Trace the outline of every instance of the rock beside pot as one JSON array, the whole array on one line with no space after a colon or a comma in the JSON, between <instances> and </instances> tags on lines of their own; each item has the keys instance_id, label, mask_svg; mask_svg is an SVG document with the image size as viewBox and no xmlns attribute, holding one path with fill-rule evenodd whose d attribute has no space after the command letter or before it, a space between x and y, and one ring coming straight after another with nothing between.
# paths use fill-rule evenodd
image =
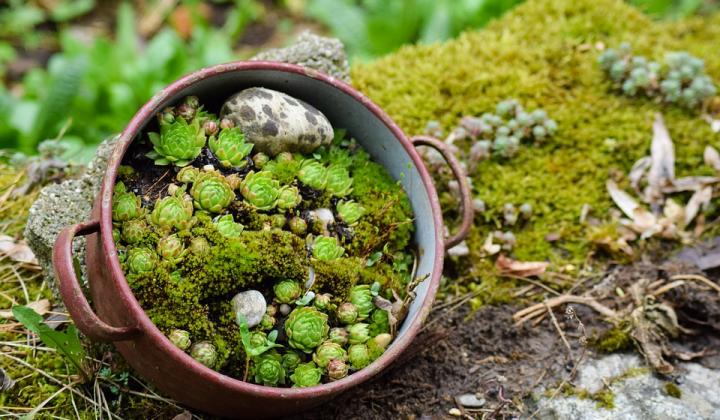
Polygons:
<instances>
[{"instance_id":1,"label":"rock beside pot","mask_svg":"<svg viewBox=\"0 0 720 420\"><path fill-rule=\"evenodd\" d=\"M223 105L221 111L221 118L231 119L244 133L247 141L255 145L255 150L273 156L283 152L301 153L306 154L311 153L322 145L327 145L331 143L334 135L333 129L327 118L319 111L305 102L280 92L264 88L248 88L237 93L229 98Z\"/></svg>"}]
</instances>

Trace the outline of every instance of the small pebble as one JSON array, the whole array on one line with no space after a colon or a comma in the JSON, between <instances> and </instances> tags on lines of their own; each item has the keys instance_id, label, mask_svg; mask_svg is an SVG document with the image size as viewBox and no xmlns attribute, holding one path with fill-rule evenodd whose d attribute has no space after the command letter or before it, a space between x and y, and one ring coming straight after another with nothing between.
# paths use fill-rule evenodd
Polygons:
<instances>
[{"instance_id":1,"label":"small pebble","mask_svg":"<svg viewBox=\"0 0 720 420\"><path fill-rule=\"evenodd\" d=\"M545 241L549 242L553 242L558 241L561 237L561 235L559 233L555 232L551 233L550 233L545 236Z\"/></svg>"},{"instance_id":2,"label":"small pebble","mask_svg":"<svg viewBox=\"0 0 720 420\"><path fill-rule=\"evenodd\" d=\"M460 410L457 408L451 408L448 412L451 416L460 417L462 414L461 410Z\"/></svg>"},{"instance_id":3,"label":"small pebble","mask_svg":"<svg viewBox=\"0 0 720 420\"><path fill-rule=\"evenodd\" d=\"M483 200L479 198L475 198L473 201L473 207L475 211L476 212L480 213L485 212L486 208L486 204Z\"/></svg>"},{"instance_id":4,"label":"small pebble","mask_svg":"<svg viewBox=\"0 0 720 420\"><path fill-rule=\"evenodd\" d=\"M291 312L292 308L287 304L281 304L279 308L280 313L283 315L287 315Z\"/></svg>"},{"instance_id":5,"label":"small pebble","mask_svg":"<svg viewBox=\"0 0 720 420\"><path fill-rule=\"evenodd\" d=\"M463 407L470 408L480 408L484 406L486 402L484 398L478 398L478 396L474 394L464 394L457 396L457 400Z\"/></svg>"},{"instance_id":6,"label":"small pebble","mask_svg":"<svg viewBox=\"0 0 720 420\"><path fill-rule=\"evenodd\" d=\"M232 298L232 306L235 313L239 313L243 315L247 321L249 327L252 328L260 323L267 310L267 305L262 293L256 290L247 290L247 291L239 293Z\"/></svg>"}]
</instances>

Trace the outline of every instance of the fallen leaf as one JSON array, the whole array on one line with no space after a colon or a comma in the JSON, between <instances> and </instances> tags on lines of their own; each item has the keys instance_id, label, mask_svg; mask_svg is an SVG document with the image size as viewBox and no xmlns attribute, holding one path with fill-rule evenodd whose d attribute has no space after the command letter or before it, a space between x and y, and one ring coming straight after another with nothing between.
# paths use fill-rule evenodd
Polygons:
<instances>
[{"instance_id":1,"label":"fallen leaf","mask_svg":"<svg viewBox=\"0 0 720 420\"><path fill-rule=\"evenodd\" d=\"M628 176L630 183L633 188L637 190L639 186L640 181L650 167L652 160L650 156L645 156L634 163L634 164Z\"/></svg>"},{"instance_id":2,"label":"fallen leaf","mask_svg":"<svg viewBox=\"0 0 720 420\"><path fill-rule=\"evenodd\" d=\"M35 266L38 266L38 262L33 252L24 240L17 241L15 238L5 235L0 235L0 252L8 256L14 261Z\"/></svg>"},{"instance_id":3,"label":"fallen leaf","mask_svg":"<svg viewBox=\"0 0 720 420\"><path fill-rule=\"evenodd\" d=\"M685 211L685 220L684 222L686 226L690 224L694 219L701 209L706 209L709 205L712 198L712 188L708 186L695 192L691 197L686 206Z\"/></svg>"},{"instance_id":4,"label":"fallen leaf","mask_svg":"<svg viewBox=\"0 0 720 420\"><path fill-rule=\"evenodd\" d=\"M606 187L612 199L615 203L626 216L632 219L635 217L635 210L639 207L639 203L634 198L624 191L620 189L614 181L608 180L606 184Z\"/></svg>"},{"instance_id":5,"label":"fallen leaf","mask_svg":"<svg viewBox=\"0 0 720 420\"><path fill-rule=\"evenodd\" d=\"M501 250L501 246L493 243L493 235L491 232L486 239L484 243L482 248L486 255L492 255L496 254Z\"/></svg>"},{"instance_id":6,"label":"fallen leaf","mask_svg":"<svg viewBox=\"0 0 720 420\"><path fill-rule=\"evenodd\" d=\"M663 196L662 192L662 188L667 185L671 185L675 177L674 170L674 164L675 160L673 144L661 114L657 112L653 126L653 136L651 146L651 162L648 174L648 188L644 198L646 202L656 204L662 201Z\"/></svg>"},{"instance_id":7,"label":"fallen leaf","mask_svg":"<svg viewBox=\"0 0 720 420\"><path fill-rule=\"evenodd\" d=\"M712 167L717 171L720 172L720 153L712 146L708 145L705 149L703 155L705 164Z\"/></svg>"},{"instance_id":8,"label":"fallen leaf","mask_svg":"<svg viewBox=\"0 0 720 420\"><path fill-rule=\"evenodd\" d=\"M702 176L690 176L688 177L678 178L672 184L665 187L661 190L665 194L669 194L688 191L696 191L705 186L720 182L720 177Z\"/></svg>"},{"instance_id":9,"label":"fallen leaf","mask_svg":"<svg viewBox=\"0 0 720 420\"><path fill-rule=\"evenodd\" d=\"M542 261L540 262L522 262L508 258L501 254L497 259L495 264L502 274L509 274L521 277L528 277L537 276L545 272L550 263Z\"/></svg>"},{"instance_id":10,"label":"fallen leaf","mask_svg":"<svg viewBox=\"0 0 720 420\"><path fill-rule=\"evenodd\" d=\"M51 307L50 301L47 299L40 299L42 300L35 301L28 304L26 306L32 309L40 315L43 315L50 311ZM10 308L5 310L0 310L0 318L7 319L13 319L14 316Z\"/></svg>"}]
</instances>

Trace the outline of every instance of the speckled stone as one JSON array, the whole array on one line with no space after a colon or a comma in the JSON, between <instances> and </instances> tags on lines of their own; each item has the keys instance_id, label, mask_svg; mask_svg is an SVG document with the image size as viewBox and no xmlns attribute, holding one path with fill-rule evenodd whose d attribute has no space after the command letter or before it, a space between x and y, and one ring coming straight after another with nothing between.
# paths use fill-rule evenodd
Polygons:
<instances>
[{"instance_id":1,"label":"speckled stone","mask_svg":"<svg viewBox=\"0 0 720 420\"><path fill-rule=\"evenodd\" d=\"M251 328L259 324L262 320L263 316L266 312L267 304L262 294L256 290L249 290L236 294L233 298L231 302L234 312L243 315L247 321L249 327Z\"/></svg>"},{"instance_id":2,"label":"speckled stone","mask_svg":"<svg viewBox=\"0 0 720 420\"><path fill-rule=\"evenodd\" d=\"M255 145L255 150L273 156L283 152L289 152L310 153L322 145L331 144L333 137L333 129L330 123L322 113L307 103L280 92L264 88L248 88L233 95L225 102L221 110L221 117L230 119L243 130L247 141Z\"/></svg>"}]
</instances>

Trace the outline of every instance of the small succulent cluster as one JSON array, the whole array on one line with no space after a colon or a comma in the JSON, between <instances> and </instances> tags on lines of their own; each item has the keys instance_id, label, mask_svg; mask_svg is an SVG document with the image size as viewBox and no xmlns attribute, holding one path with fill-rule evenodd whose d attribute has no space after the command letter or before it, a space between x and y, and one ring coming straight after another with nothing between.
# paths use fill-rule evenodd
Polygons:
<instances>
[{"instance_id":1,"label":"small succulent cluster","mask_svg":"<svg viewBox=\"0 0 720 420\"><path fill-rule=\"evenodd\" d=\"M210 368L263 385L305 387L342 378L379 358L392 340L397 319L388 300L403 296L410 277L408 266L398 263L412 255L406 249L412 229L401 229L385 242L373 242L378 230L411 222L411 212L402 188L351 139L340 138L311 155L283 152L271 157L244 143L242 133L226 121L219 121L190 96L178 107L160 112L160 133L150 133L155 164L176 166L155 174L175 174L149 183L161 185L154 200L140 188L145 163L141 153L121 168L112 203L113 234L126 278L144 308L175 346Z\"/></svg>"},{"instance_id":2,"label":"small succulent cluster","mask_svg":"<svg viewBox=\"0 0 720 420\"><path fill-rule=\"evenodd\" d=\"M607 49L599 56L598 61L601 67L617 85L623 93L629 96L644 96L657 99L667 103L677 104L688 109L697 108L707 99L716 94L716 89L711 79L704 72L704 61L685 52L673 52L666 55L664 64L649 60L645 57L633 55L630 44L624 42L616 49Z\"/></svg>"}]
</instances>

